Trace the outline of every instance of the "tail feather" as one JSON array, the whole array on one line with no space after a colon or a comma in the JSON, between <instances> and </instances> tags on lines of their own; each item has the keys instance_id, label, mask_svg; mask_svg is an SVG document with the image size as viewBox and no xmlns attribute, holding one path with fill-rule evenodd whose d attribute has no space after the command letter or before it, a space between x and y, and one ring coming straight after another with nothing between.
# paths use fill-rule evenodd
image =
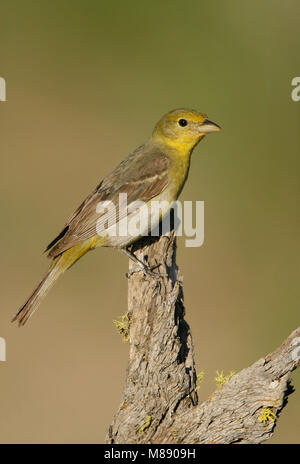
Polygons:
<instances>
[{"instance_id":1,"label":"tail feather","mask_svg":"<svg viewBox=\"0 0 300 464\"><path fill-rule=\"evenodd\" d=\"M59 256L55 258L49 270L26 302L13 318L11 322L17 321L20 326L24 325L36 310L42 300L61 274L75 263L79 258L92 249L99 243L99 237L97 236L85 241L67 250Z\"/></svg>"},{"instance_id":2,"label":"tail feather","mask_svg":"<svg viewBox=\"0 0 300 464\"><path fill-rule=\"evenodd\" d=\"M65 270L63 266L61 266L61 256L53 265L38 285L26 302L21 308L15 315L12 320L12 322L17 321L19 326L24 325L37 309L41 301L46 295L47 293L54 284L58 278Z\"/></svg>"}]
</instances>

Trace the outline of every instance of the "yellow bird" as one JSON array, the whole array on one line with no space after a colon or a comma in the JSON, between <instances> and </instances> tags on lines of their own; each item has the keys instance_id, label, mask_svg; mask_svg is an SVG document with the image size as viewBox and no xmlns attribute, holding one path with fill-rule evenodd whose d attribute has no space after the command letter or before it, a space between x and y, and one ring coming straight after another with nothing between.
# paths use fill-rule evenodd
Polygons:
<instances>
[{"instance_id":1,"label":"yellow bird","mask_svg":"<svg viewBox=\"0 0 300 464\"><path fill-rule=\"evenodd\" d=\"M119 198L121 194L127 194L127 207L137 201L142 201L147 204L152 201L160 201L167 200L169 207L177 199L182 190L189 172L191 154L194 148L206 134L221 130L218 125L207 119L206 115L195 110L183 109L176 109L164 115L156 125L150 139L124 159L117 168L104 178L96 188L83 202L73 214L62 231L47 247L48 257L53 260L47 273L26 302L14 317L12 321L18 321L19 325L24 325L38 307L39 303L61 274L76 262L79 258L92 249L105 246L119 248L138 264L140 268L150 273L152 272L145 264L138 260L130 250L130 245L141 237L134 237L130 234L110 234L98 235L97 230L97 223L104 213L97 208L99 202L111 202L115 205L116 211L115 221L117 226L121 219ZM166 214L169 208L162 212Z\"/></svg>"}]
</instances>

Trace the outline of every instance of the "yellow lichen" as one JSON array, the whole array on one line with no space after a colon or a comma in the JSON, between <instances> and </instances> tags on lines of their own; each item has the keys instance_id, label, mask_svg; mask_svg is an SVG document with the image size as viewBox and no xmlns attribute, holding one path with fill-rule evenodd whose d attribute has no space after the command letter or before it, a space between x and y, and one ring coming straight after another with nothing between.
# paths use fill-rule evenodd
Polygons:
<instances>
[{"instance_id":1,"label":"yellow lichen","mask_svg":"<svg viewBox=\"0 0 300 464\"><path fill-rule=\"evenodd\" d=\"M273 423L275 422L276 418L277 418L275 413L269 408L263 408L261 414L259 415L257 420L265 424L269 421Z\"/></svg>"},{"instance_id":2,"label":"yellow lichen","mask_svg":"<svg viewBox=\"0 0 300 464\"><path fill-rule=\"evenodd\" d=\"M120 408L122 410L127 408L128 406L128 404L126 400L125 399Z\"/></svg>"},{"instance_id":3,"label":"yellow lichen","mask_svg":"<svg viewBox=\"0 0 300 464\"><path fill-rule=\"evenodd\" d=\"M200 384L203 380L205 374L204 371L202 371L197 375L196 380L197 387L196 385L195 389L195 393L196 392L200 389Z\"/></svg>"},{"instance_id":4,"label":"yellow lichen","mask_svg":"<svg viewBox=\"0 0 300 464\"><path fill-rule=\"evenodd\" d=\"M151 415L148 415L146 418L145 422L142 426L138 431L139 434L142 434L145 430L146 429L150 426L152 419Z\"/></svg>"},{"instance_id":5,"label":"yellow lichen","mask_svg":"<svg viewBox=\"0 0 300 464\"><path fill-rule=\"evenodd\" d=\"M218 387L222 386L226 382L232 377L235 373L236 372L232 371L226 376L224 375L223 370L220 373L217 369L216 374L218 375L215 378L216 383Z\"/></svg>"},{"instance_id":6,"label":"yellow lichen","mask_svg":"<svg viewBox=\"0 0 300 464\"><path fill-rule=\"evenodd\" d=\"M120 321L117 320L113 320L114 325L115 325L117 330L123 337L122 341L126 343L129 339L130 319L130 315L128 312L122 316Z\"/></svg>"}]
</instances>

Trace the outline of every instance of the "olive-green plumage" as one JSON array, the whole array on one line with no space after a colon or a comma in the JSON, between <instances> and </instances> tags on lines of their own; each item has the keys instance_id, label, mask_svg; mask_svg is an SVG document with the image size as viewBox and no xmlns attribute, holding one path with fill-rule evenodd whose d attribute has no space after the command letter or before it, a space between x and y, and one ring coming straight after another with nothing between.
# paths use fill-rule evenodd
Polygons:
<instances>
[{"instance_id":1,"label":"olive-green plumage","mask_svg":"<svg viewBox=\"0 0 300 464\"><path fill-rule=\"evenodd\" d=\"M29 318L37 308L41 300L60 275L88 251L96 247L107 246L124 249L140 237L124 236L101 236L97 234L96 225L102 213L97 213L96 207L99 202L109 201L113 202L116 208L116 222L119 222L119 193L127 193L127 206L138 200L148 204L151 200L167 200L170 206L178 197L185 183L189 169L192 150L207 133L219 130L219 126L209 121L205 115L197 111L184 109L178 109L165 114L157 124L150 139L124 159L117 168L108 175L84 201L74 213L66 224L63 230L47 247L48 257L52 259L52 263L46 275L23 306L14 317L13 321L18 321L19 325L24 325Z\"/></svg>"}]
</instances>

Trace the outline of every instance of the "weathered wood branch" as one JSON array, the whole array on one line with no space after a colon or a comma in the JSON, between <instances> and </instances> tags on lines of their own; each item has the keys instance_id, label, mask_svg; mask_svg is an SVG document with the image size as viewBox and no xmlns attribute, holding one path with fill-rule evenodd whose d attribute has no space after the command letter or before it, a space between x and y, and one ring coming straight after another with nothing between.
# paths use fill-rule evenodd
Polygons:
<instances>
[{"instance_id":1,"label":"weathered wood branch","mask_svg":"<svg viewBox=\"0 0 300 464\"><path fill-rule=\"evenodd\" d=\"M190 329L184 318L183 292L176 261L176 240L173 232L155 239L147 237L134 246L134 250L137 257L146 261L151 266L162 263L156 272L168 275L157 280L139 271L129 278L128 301L128 312L130 319L130 352L125 387L123 392L120 406L107 435L107 443L259 443L271 437L281 411L287 402L288 395L293 392L290 380L290 373L299 365L300 341L300 328L294 331L278 349L256 362L251 366L234 375L220 387L205 401L198 404L194 350ZM130 262L130 268L134 268L136 264Z\"/></svg>"}]
</instances>

